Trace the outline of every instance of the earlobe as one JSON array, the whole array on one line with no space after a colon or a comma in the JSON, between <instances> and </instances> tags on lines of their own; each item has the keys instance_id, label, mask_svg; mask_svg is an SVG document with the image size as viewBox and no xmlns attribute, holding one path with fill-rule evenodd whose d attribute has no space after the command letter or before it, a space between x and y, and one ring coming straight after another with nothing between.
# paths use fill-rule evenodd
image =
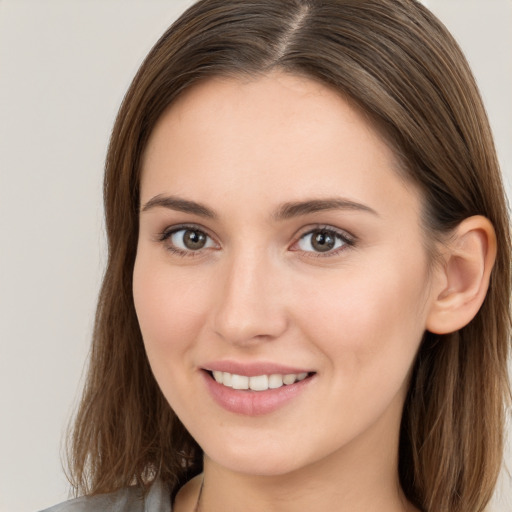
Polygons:
<instances>
[{"instance_id":1,"label":"earlobe","mask_svg":"<svg viewBox=\"0 0 512 512\"><path fill-rule=\"evenodd\" d=\"M480 308L484 300L488 289L490 276L496 257L496 237L494 229L490 221L482 216L472 216L461 222L445 247L445 252L443 256L444 265L438 269L437 289L432 290L434 294L430 307L426 328L431 332L438 334L447 334L462 328L472 320Z\"/></svg>"}]
</instances>

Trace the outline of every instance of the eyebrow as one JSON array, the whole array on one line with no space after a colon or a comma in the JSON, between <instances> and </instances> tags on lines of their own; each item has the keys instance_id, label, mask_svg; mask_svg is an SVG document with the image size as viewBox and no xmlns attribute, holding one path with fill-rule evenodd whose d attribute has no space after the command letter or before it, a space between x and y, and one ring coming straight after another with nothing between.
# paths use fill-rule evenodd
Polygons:
<instances>
[{"instance_id":1,"label":"eyebrow","mask_svg":"<svg viewBox=\"0 0 512 512\"><path fill-rule=\"evenodd\" d=\"M300 216L322 211L335 210L346 210L366 212L378 216L378 212L366 205L342 198L326 198L284 203L273 213L272 218L276 221L280 221ZM176 196L165 196L160 194L154 197L142 206L141 212L145 212L156 207L161 207L181 212L189 213L208 218L215 219L219 216L213 210L197 202L180 198Z\"/></svg>"},{"instance_id":2,"label":"eyebrow","mask_svg":"<svg viewBox=\"0 0 512 512\"><path fill-rule=\"evenodd\" d=\"M348 210L366 212L378 216L378 213L373 209L366 205L342 198L326 198L328 199L310 200L286 203L281 206L273 216L274 220L285 220L294 217L322 211L335 210Z\"/></svg>"},{"instance_id":3,"label":"eyebrow","mask_svg":"<svg viewBox=\"0 0 512 512\"><path fill-rule=\"evenodd\" d=\"M188 200L173 196L164 196L160 194L150 199L141 209L141 213L157 207L161 207L181 212L196 214L196 215L209 218L216 218L217 216L214 211L205 206L193 201Z\"/></svg>"}]
</instances>

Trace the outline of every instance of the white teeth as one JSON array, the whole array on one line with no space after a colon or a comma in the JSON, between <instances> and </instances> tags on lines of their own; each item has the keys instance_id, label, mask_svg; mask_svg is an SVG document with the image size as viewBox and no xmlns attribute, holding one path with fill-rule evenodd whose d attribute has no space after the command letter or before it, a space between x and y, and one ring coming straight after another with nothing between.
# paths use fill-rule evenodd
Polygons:
<instances>
[{"instance_id":1,"label":"white teeth","mask_svg":"<svg viewBox=\"0 0 512 512\"><path fill-rule=\"evenodd\" d=\"M249 378L249 388L252 390L256 391L260 391L267 390L269 386L269 380L267 375L262 375L260 376L254 376Z\"/></svg>"},{"instance_id":2,"label":"white teeth","mask_svg":"<svg viewBox=\"0 0 512 512\"><path fill-rule=\"evenodd\" d=\"M249 388L249 377L235 374L232 374L231 382L233 389L244 390L250 389Z\"/></svg>"},{"instance_id":3,"label":"white teeth","mask_svg":"<svg viewBox=\"0 0 512 512\"><path fill-rule=\"evenodd\" d=\"M232 374L231 374L227 372L223 372L222 383L225 385L223 386L232 387Z\"/></svg>"},{"instance_id":4,"label":"white teeth","mask_svg":"<svg viewBox=\"0 0 512 512\"><path fill-rule=\"evenodd\" d=\"M296 381L297 375L295 374L288 374L283 376L283 383L286 385L290 385L294 383Z\"/></svg>"},{"instance_id":5,"label":"white teeth","mask_svg":"<svg viewBox=\"0 0 512 512\"><path fill-rule=\"evenodd\" d=\"M219 371L213 371L213 376L216 382L225 386L238 390L264 391L270 389L276 389L281 387L284 385L290 385L303 380L308 376L308 372L304 372L296 374L277 374L253 376L251 377Z\"/></svg>"},{"instance_id":6,"label":"white teeth","mask_svg":"<svg viewBox=\"0 0 512 512\"><path fill-rule=\"evenodd\" d=\"M269 380L268 384L270 389L275 389L283 386L283 376L279 374L273 374L269 376Z\"/></svg>"}]
</instances>

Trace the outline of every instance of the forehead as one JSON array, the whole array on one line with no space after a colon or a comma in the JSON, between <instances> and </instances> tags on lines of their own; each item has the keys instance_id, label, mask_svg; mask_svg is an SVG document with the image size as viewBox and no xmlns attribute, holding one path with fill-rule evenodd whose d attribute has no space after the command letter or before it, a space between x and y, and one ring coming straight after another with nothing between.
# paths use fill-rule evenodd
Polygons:
<instances>
[{"instance_id":1,"label":"forehead","mask_svg":"<svg viewBox=\"0 0 512 512\"><path fill-rule=\"evenodd\" d=\"M304 195L330 196L334 194L359 195L371 201L383 194L399 191L416 196L416 192L401 179L398 161L386 140L362 111L331 88L310 79L277 72L252 78L212 78L189 89L161 116L152 133L144 155L142 169L142 199L165 193L201 194L220 200L235 189L249 200L278 202L303 199Z\"/></svg>"},{"instance_id":2,"label":"forehead","mask_svg":"<svg viewBox=\"0 0 512 512\"><path fill-rule=\"evenodd\" d=\"M265 75L226 77L213 77L200 82L184 91L160 117L152 132L146 153L154 149L173 128L180 131L182 135L193 135L198 138L207 134L212 141L212 129L224 137L231 128L230 140L242 137L247 133L260 134L275 128L272 139L279 143L308 136L313 144L316 135L321 131L325 134L330 130L334 137L340 128L340 118L346 124L358 125L359 133L366 132L368 137L378 139L378 127L356 106L355 102L350 102L335 90L309 78L275 71Z\"/></svg>"}]
</instances>

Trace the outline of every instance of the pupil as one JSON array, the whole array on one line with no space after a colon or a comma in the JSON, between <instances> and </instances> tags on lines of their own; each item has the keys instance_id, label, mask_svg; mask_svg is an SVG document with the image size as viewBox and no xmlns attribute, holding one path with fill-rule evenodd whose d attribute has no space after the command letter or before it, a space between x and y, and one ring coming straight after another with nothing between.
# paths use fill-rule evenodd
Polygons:
<instances>
[{"instance_id":1,"label":"pupil","mask_svg":"<svg viewBox=\"0 0 512 512\"><path fill-rule=\"evenodd\" d=\"M187 230L184 235L184 245L189 249L193 250L197 250L203 248L206 243L206 238L205 234L198 231Z\"/></svg>"},{"instance_id":2,"label":"pupil","mask_svg":"<svg viewBox=\"0 0 512 512\"><path fill-rule=\"evenodd\" d=\"M312 244L315 249L320 252L325 252L331 250L335 245L335 237L331 234L325 231L320 231L314 235L312 240Z\"/></svg>"}]
</instances>

